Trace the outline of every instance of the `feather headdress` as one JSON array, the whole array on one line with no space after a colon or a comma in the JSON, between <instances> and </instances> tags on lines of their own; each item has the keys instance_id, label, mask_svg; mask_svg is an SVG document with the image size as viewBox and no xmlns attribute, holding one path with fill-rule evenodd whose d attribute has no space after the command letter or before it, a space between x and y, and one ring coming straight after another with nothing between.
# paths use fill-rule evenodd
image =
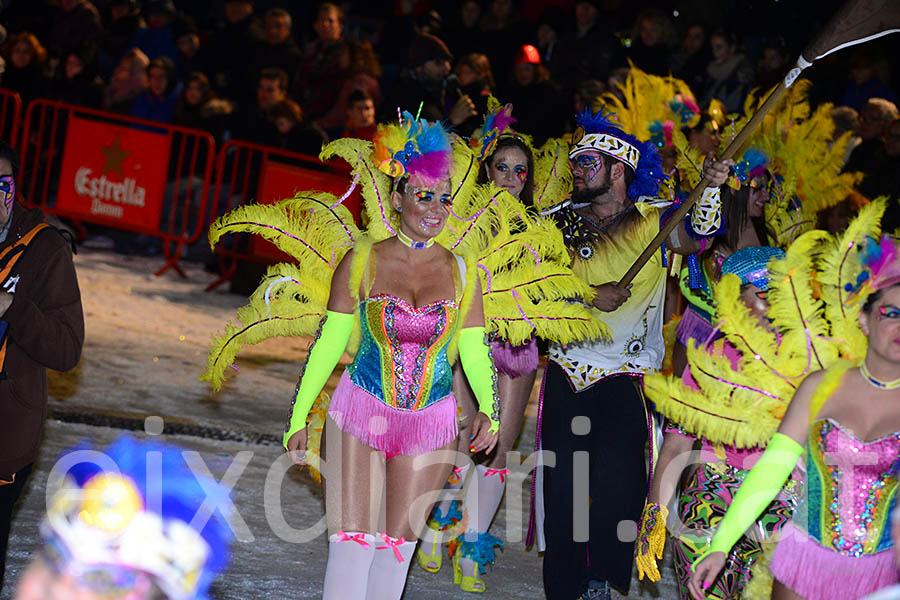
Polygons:
<instances>
[{"instance_id":1,"label":"feather headdress","mask_svg":"<svg viewBox=\"0 0 900 600\"><path fill-rule=\"evenodd\" d=\"M649 140L659 148L671 146L673 142L673 133L683 127L696 125L700 118L700 110L688 85L683 81L670 76L662 77L646 73L629 63L630 69L624 82L618 85L618 93L607 92L598 97L596 106L605 107L615 114L615 119L621 127L643 141Z\"/></svg>"},{"instance_id":2,"label":"feather headdress","mask_svg":"<svg viewBox=\"0 0 900 600\"><path fill-rule=\"evenodd\" d=\"M479 163L483 163L493 152L500 138L505 134L511 133L511 124L517 121L511 116L513 108L512 104L501 105L495 97L490 95L487 102L488 113L485 117L482 127L475 131L469 141L469 145L475 153Z\"/></svg>"},{"instance_id":3,"label":"feather headdress","mask_svg":"<svg viewBox=\"0 0 900 600\"><path fill-rule=\"evenodd\" d=\"M213 580L226 566L231 535L224 519L215 514L207 514L205 519L194 518L207 506L218 507L227 502L228 490L214 480L194 473L187 463L181 448L139 440L124 434L101 453L85 447L75 448L72 457L82 451L101 456L103 460L85 459L78 462L67 472L68 482L54 496L41 530L45 543L54 550L52 554L71 566L121 568L146 573L167 598L178 600L204 599Z\"/></svg>"},{"instance_id":4,"label":"feather headdress","mask_svg":"<svg viewBox=\"0 0 900 600\"><path fill-rule=\"evenodd\" d=\"M642 142L634 136L625 132L614 120L614 113L594 112L587 108L576 116L578 126L574 132L569 155L572 158L584 152L596 151L620 160L633 169L634 177L627 191L628 197L635 201L653 199L658 193L660 185L665 181L661 158L652 143Z\"/></svg>"},{"instance_id":5,"label":"feather headdress","mask_svg":"<svg viewBox=\"0 0 900 600\"><path fill-rule=\"evenodd\" d=\"M857 277L857 282L855 286L851 283L845 284L845 290L863 299L873 293L900 283L900 254L898 250L896 241L888 235L883 235L880 241L870 237L866 238L865 246L860 248L860 261L862 265L862 269Z\"/></svg>"},{"instance_id":6,"label":"feather headdress","mask_svg":"<svg viewBox=\"0 0 900 600\"><path fill-rule=\"evenodd\" d=\"M452 164L451 137L440 122L430 124L424 119L417 120L408 112L403 112L403 122L379 125L373 140L373 160L378 169L392 177L398 178L407 177L414 186L431 186L448 177Z\"/></svg>"},{"instance_id":7,"label":"feather headdress","mask_svg":"<svg viewBox=\"0 0 900 600\"><path fill-rule=\"evenodd\" d=\"M736 189L740 188L742 184L746 184L750 181L765 174L767 168L770 162L769 157L763 152L757 148L750 147L746 150L743 155L730 169L730 174L734 177L736 181L730 185Z\"/></svg>"},{"instance_id":8,"label":"feather headdress","mask_svg":"<svg viewBox=\"0 0 900 600\"><path fill-rule=\"evenodd\" d=\"M847 198L861 178L860 173L842 173L844 157L849 139L849 134L833 140L834 125L831 116L832 105L824 104L811 111L808 97L811 84L805 80L798 80L765 117L757 130L735 158L736 163L729 181L731 187L736 188L753 178L755 173L768 172L768 200L765 209L766 224L772 233L771 244L786 247L801 234L816 227L816 212L824 210ZM745 114L730 127L731 135L721 135L720 151L724 149L755 113L764 96L750 94L745 105ZM767 160L763 165L763 154Z\"/></svg>"}]
</instances>

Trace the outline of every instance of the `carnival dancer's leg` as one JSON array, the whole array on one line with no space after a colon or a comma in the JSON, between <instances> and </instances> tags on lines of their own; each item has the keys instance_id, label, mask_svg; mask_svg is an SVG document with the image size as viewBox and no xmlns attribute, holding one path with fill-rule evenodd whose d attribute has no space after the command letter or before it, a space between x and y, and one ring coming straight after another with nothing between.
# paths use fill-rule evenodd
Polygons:
<instances>
[{"instance_id":1,"label":"carnival dancer's leg","mask_svg":"<svg viewBox=\"0 0 900 600\"><path fill-rule=\"evenodd\" d=\"M549 362L544 375L544 403L541 430L543 449L548 459L555 458L555 467L544 467L543 493L545 514L544 521L544 534L546 541L543 566L543 582L547 600L571 600L580 594L585 584L586 550L588 545L583 541L575 541L573 529L573 451L588 451L587 442L583 436L573 436L572 431L572 419L579 414L580 405L592 400L575 393L562 370L555 363Z\"/></svg>"},{"instance_id":2,"label":"carnival dancer's leg","mask_svg":"<svg viewBox=\"0 0 900 600\"><path fill-rule=\"evenodd\" d=\"M691 565L707 549L709 540L728 508L747 473L722 463L701 463L687 482L680 496L678 509L679 529L674 532L673 560L681 600L689 600L691 596L687 586ZM747 535L742 536L729 553L723 571L706 592L708 598L720 600L739 600L744 594L744 588L751 580L751 568L765 551L771 551L771 547L781 530L788 522L796 505L801 484L790 479L788 484L760 517ZM769 542L763 547L763 541Z\"/></svg>"},{"instance_id":3,"label":"carnival dancer's leg","mask_svg":"<svg viewBox=\"0 0 900 600\"><path fill-rule=\"evenodd\" d=\"M477 464L475 474L477 485L470 485L464 506L469 510L469 520L465 537L469 542L477 541L480 546L496 543L494 539L487 535L503 497L506 486L507 464L507 453L511 450L520 432L526 407L530 397L536 375L536 370L518 377L502 374L498 374L498 389L500 401L500 423L499 438L495 451L489 456L484 464ZM469 581L476 590L485 590L484 584L478 575L486 566L466 557L464 553L459 560L461 574L471 578ZM491 552L485 548L479 548L479 555L487 557ZM470 501L474 497L478 497L476 502Z\"/></svg>"},{"instance_id":4,"label":"carnival dancer's leg","mask_svg":"<svg viewBox=\"0 0 900 600\"><path fill-rule=\"evenodd\" d=\"M365 598L368 576L378 543L375 533L383 530L379 522L385 470L383 453L367 446L351 435L340 431L329 415L323 435L322 456L329 540L329 553L323 591L323 600L342 600L348 598Z\"/></svg>"},{"instance_id":5,"label":"carnival dancer's leg","mask_svg":"<svg viewBox=\"0 0 900 600\"><path fill-rule=\"evenodd\" d=\"M432 508L436 495L443 487L454 463L456 443L455 439L440 449L416 457L400 455L390 458L386 464L386 528L377 536L378 542L369 573L366 600L398 600L403 592L411 559L420 532L425 528L425 522Z\"/></svg>"},{"instance_id":6,"label":"carnival dancer's leg","mask_svg":"<svg viewBox=\"0 0 900 600\"><path fill-rule=\"evenodd\" d=\"M463 519L463 515L459 508L461 504L458 493L465 483L472 462L461 458L470 456L469 447L472 424L477 411L474 395L469 387L462 370L461 364L458 360L453 369L453 393L457 403L457 418L459 433L456 449L459 453L457 463L453 467L440 497L435 504L427 525L432 530L422 537L422 541L416 555L418 564L428 572L437 573L442 565L443 545L459 533L457 527Z\"/></svg>"},{"instance_id":7,"label":"carnival dancer's leg","mask_svg":"<svg viewBox=\"0 0 900 600\"><path fill-rule=\"evenodd\" d=\"M593 390L592 398L584 398L582 413L590 417L589 432L579 431L590 443L590 539L588 549L586 574L589 581L605 581L627 593L631 580L636 532L646 498L647 488L645 449L648 438L648 421L639 379L628 376L613 376L600 381L585 392ZM579 427L587 428L586 422L571 426L573 432Z\"/></svg>"},{"instance_id":8,"label":"carnival dancer's leg","mask_svg":"<svg viewBox=\"0 0 900 600\"><path fill-rule=\"evenodd\" d=\"M782 582L775 580L773 584L773 589L772 591L771 600L804 600L804 598L783 584Z\"/></svg>"}]
</instances>

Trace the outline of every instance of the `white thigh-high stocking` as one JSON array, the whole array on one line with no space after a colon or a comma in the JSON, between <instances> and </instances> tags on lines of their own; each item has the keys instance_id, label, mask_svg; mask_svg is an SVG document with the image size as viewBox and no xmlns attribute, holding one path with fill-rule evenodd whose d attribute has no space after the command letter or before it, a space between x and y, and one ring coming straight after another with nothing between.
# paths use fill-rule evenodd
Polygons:
<instances>
[{"instance_id":1,"label":"white thigh-high stocking","mask_svg":"<svg viewBox=\"0 0 900 600\"><path fill-rule=\"evenodd\" d=\"M378 539L370 534L355 532L339 532L329 537L329 553L326 569L323 593L323 600L343 600L349 598L363 598L366 594L368 574L375 555Z\"/></svg>"},{"instance_id":2,"label":"white thigh-high stocking","mask_svg":"<svg viewBox=\"0 0 900 600\"><path fill-rule=\"evenodd\" d=\"M452 503L458 499L458 493L466 480L466 476L470 467L470 463L467 463L460 467L454 467L452 472L441 494L441 500L435 504L435 509L440 511L441 517L445 520L449 517ZM432 516L438 516L435 511Z\"/></svg>"},{"instance_id":3,"label":"white thigh-high stocking","mask_svg":"<svg viewBox=\"0 0 900 600\"><path fill-rule=\"evenodd\" d=\"M502 500L505 489L505 479L508 472L506 469L492 469L482 465L476 465L476 469L473 479L466 496L466 506L469 516L467 532L487 533ZM460 558L460 566L464 575L472 575L476 568L475 562L467 558ZM477 505L470 500L477 497Z\"/></svg>"},{"instance_id":4,"label":"white thigh-high stocking","mask_svg":"<svg viewBox=\"0 0 900 600\"><path fill-rule=\"evenodd\" d=\"M403 538L393 538L385 534L381 534L376 537L375 546L376 550L369 570L368 585L365 595L365 600L399 600L404 590L411 559L416 547L416 541L407 541ZM364 598L361 594L352 598Z\"/></svg>"},{"instance_id":5,"label":"white thigh-high stocking","mask_svg":"<svg viewBox=\"0 0 900 600\"><path fill-rule=\"evenodd\" d=\"M475 519L468 528L483 533L487 533L503 498L506 485L504 480L509 472L505 469L492 469L482 465L477 465L475 474L478 482L478 504L476 514L469 517Z\"/></svg>"}]
</instances>

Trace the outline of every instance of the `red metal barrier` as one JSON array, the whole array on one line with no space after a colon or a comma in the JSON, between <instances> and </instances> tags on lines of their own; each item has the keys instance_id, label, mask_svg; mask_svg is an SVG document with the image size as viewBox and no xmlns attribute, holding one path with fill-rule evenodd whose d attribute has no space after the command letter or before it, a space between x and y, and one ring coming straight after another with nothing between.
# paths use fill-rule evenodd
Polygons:
<instances>
[{"instance_id":1,"label":"red metal barrier","mask_svg":"<svg viewBox=\"0 0 900 600\"><path fill-rule=\"evenodd\" d=\"M6 140L9 145L16 149L18 142L17 138L22 116L22 100L18 93L10 90L0 89L0 139Z\"/></svg>"},{"instance_id":2,"label":"red metal barrier","mask_svg":"<svg viewBox=\"0 0 900 600\"><path fill-rule=\"evenodd\" d=\"M206 214L215 150L213 137L207 132L119 115L38 98L28 105L21 143L21 166L18 187L27 203L39 206L46 212L74 219L160 238L166 263L156 274L160 275L170 268L186 277L178 263L185 246L205 235L208 222Z\"/></svg>"},{"instance_id":3,"label":"red metal barrier","mask_svg":"<svg viewBox=\"0 0 900 600\"><path fill-rule=\"evenodd\" d=\"M335 160L324 165L317 157L289 152L234 139L223 145L217 156L210 223L216 218L235 208L254 202L273 203L293 196L296 191L317 190L330 192L340 197L346 192L352 181L349 168ZM254 237L249 239L226 240L215 247L222 276L206 288L209 292L234 276L239 259L261 263L271 263L291 259L269 242ZM355 218L359 219L361 200L358 191L354 191L344 202Z\"/></svg>"}]
</instances>

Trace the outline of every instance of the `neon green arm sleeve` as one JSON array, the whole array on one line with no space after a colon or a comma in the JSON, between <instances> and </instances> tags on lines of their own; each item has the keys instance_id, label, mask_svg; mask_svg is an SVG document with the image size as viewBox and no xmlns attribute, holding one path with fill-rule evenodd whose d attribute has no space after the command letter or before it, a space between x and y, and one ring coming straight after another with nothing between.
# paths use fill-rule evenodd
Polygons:
<instances>
[{"instance_id":1,"label":"neon green arm sleeve","mask_svg":"<svg viewBox=\"0 0 900 600\"><path fill-rule=\"evenodd\" d=\"M804 451L803 447L791 438L781 433L775 433L762 456L746 476L725 515L720 522L708 550L695 561L694 566L707 555L713 552L721 552L728 554L733 546L777 495Z\"/></svg>"},{"instance_id":2,"label":"neon green arm sleeve","mask_svg":"<svg viewBox=\"0 0 900 600\"><path fill-rule=\"evenodd\" d=\"M490 353L485 337L485 327L468 327L461 330L458 343L460 360L469 383L477 399L479 411L488 416L491 422L490 431L496 433L499 429L499 403L497 393L497 379Z\"/></svg>"},{"instance_id":3,"label":"neon green arm sleeve","mask_svg":"<svg viewBox=\"0 0 900 600\"><path fill-rule=\"evenodd\" d=\"M294 433L306 427L306 419L311 408L339 361L348 343L353 327L355 315L351 314L327 311L320 333L309 352L307 361L300 375L300 379L295 392L295 397L291 404L289 419L284 431L283 444L287 449L287 442Z\"/></svg>"}]
</instances>

